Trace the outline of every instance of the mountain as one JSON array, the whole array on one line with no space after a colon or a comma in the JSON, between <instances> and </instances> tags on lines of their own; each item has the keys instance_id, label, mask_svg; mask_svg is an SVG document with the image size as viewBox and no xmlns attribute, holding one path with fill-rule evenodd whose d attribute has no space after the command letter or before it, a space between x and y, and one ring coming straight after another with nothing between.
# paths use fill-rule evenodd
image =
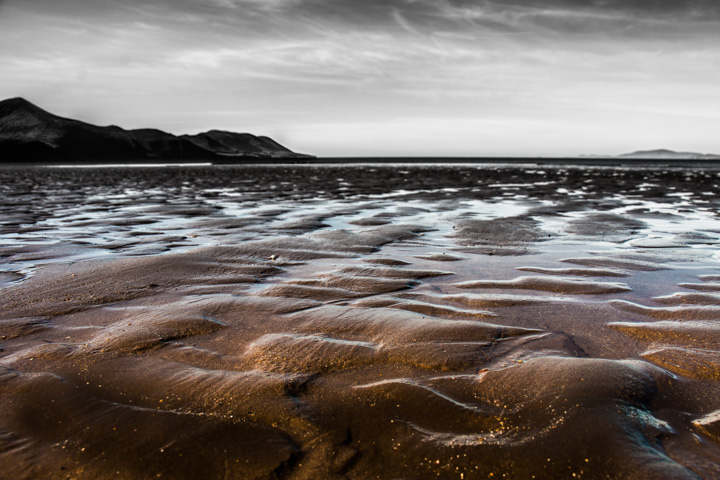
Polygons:
<instances>
[{"instance_id":1,"label":"mountain","mask_svg":"<svg viewBox=\"0 0 720 480\"><path fill-rule=\"evenodd\" d=\"M214 157L216 152L212 150L203 148L184 138L175 136L160 130L154 129L138 129L128 131L149 153L150 156L158 158L187 158L202 159Z\"/></svg>"},{"instance_id":2,"label":"mountain","mask_svg":"<svg viewBox=\"0 0 720 480\"><path fill-rule=\"evenodd\" d=\"M295 153L266 137L213 130L193 136L177 136L155 129L125 130L116 126L101 127L78 121L57 116L44 110L21 98L14 98L0 102L0 163L51 162L138 161L158 159L185 161L204 160L226 162L235 159L306 158L310 156Z\"/></svg>"},{"instance_id":3,"label":"mountain","mask_svg":"<svg viewBox=\"0 0 720 480\"><path fill-rule=\"evenodd\" d=\"M181 137L202 148L213 151L220 154L227 155L249 154L274 157L284 157L296 155L293 152L267 137L257 137L253 135L244 133L243 134L216 130L212 130L207 132L194 135L185 135Z\"/></svg>"},{"instance_id":4,"label":"mountain","mask_svg":"<svg viewBox=\"0 0 720 480\"><path fill-rule=\"evenodd\" d=\"M665 149L660 149L656 150L640 151L621 155L617 158L638 159L657 159L680 160L720 160L720 155L710 154L705 154L690 152L677 152Z\"/></svg>"},{"instance_id":5,"label":"mountain","mask_svg":"<svg viewBox=\"0 0 720 480\"><path fill-rule=\"evenodd\" d=\"M126 158L144 158L147 152L134 137L119 127L99 127L82 122L56 116L19 97L0 102L0 153L4 154L8 146L12 152L22 154L26 149L34 158L46 156L53 160L74 159L84 160L96 157L113 159Z\"/></svg>"}]
</instances>

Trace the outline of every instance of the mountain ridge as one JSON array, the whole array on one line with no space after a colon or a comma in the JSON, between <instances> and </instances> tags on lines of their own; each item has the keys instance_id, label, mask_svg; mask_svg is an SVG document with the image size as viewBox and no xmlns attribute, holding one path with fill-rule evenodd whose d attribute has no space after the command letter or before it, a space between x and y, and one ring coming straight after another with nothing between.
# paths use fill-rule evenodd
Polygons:
<instances>
[{"instance_id":1,"label":"mountain ridge","mask_svg":"<svg viewBox=\"0 0 720 480\"><path fill-rule=\"evenodd\" d=\"M307 158L312 156L293 152L268 137L260 137L247 133L238 133L213 130L195 135L176 135L153 128L127 130L117 126L98 126L88 123L55 115L20 97L0 101L0 163L33 163L79 161L83 162L126 161L141 161L163 159L180 161L213 160L220 162L232 160ZM195 137L209 135L214 138L214 143L202 142Z\"/></svg>"}]
</instances>

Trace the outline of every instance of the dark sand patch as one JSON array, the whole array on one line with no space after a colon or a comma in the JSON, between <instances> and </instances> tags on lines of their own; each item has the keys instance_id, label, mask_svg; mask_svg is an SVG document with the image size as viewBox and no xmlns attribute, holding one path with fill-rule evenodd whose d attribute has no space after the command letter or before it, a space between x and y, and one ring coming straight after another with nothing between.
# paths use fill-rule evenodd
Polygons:
<instances>
[{"instance_id":1,"label":"dark sand patch","mask_svg":"<svg viewBox=\"0 0 720 480\"><path fill-rule=\"evenodd\" d=\"M720 354L717 350L675 347L671 346L662 346L664 347L655 348L643 353L642 356L649 361L665 369L682 376L687 377L705 380L720 380Z\"/></svg>"},{"instance_id":2,"label":"dark sand patch","mask_svg":"<svg viewBox=\"0 0 720 480\"><path fill-rule=\"evenodd\" d=\"M419 232L424 231L424 227L405 225L393 225L359 233L355 233L341 230L318 231L309 236L283 237L256 241L232 248L236 254L260 260L270 259L277 262L298 261L306 261L324 258L346 258L353 257L359 254L369 254L378 251L380 247L387 244L415 238Z\"/></svg>"},{"instance_id":3,"label":"dark sand patch","mask_svg":"<svg viewBox=\"0 0 720 480\"><path fill-rule=\"evenodd\" d=\"M301 331L328 334L346 339L396 344L424 342L463 342L468 340L486 342L518 335L527 335L539 331L514 327L507 327L474 321L445 320L413 312L386 308L350 308L338 306L324 306L318 308L293 314L293 319L299 322Z\"/></svg>"},{"instance_id":4,"label":"dark sand patch","mask_svg":"<svg viewBox=\"0 0 720 480\"><path fill-rule=\"evenodd\" d=\"M322 221L328 216L324 215L319 215L317 216L310 216L297 218L278 224L274 224L271 228L278 230L292 230L302 232L309 232L330 226Z\"/></svg>"},{"instance_id":5,"label":"dark sand patch","mask_svg":"<svg viewBox=\"0 0 720 480\"><path fill-rule=\"evenodd\" d=\"M196 285L212 285L257 282L259 277L272 275L278 271L274 266L259 267L253 262L238 255L237 249L226 247L215 247L186 254L155 256L126 259L109 262L90 262L60 266L47 267L45 274L34 277L16 286L0 290L0 299L4 306L0 317L33 315L55 316L110 303L153 295L165 290Z\"/></svg>"},{"instance_id":6,"label":"dark sand patch","mask_svg":"<svg viewBox=\"0 0 720 480\"><path fill-rule=\"evenodd\" d=\"M528 276L526 277L520 277L510 280L489 280L471 281L452 284L455 287L465 289L516 289L546 291L563 294L587 294L598 295L627 292L632 290L627 284L620 283L600 282L596 282L569 278Z\"/></svg>"},{"instance_id":7,"label":"dark sand patch","mask_svg":"<svg viewBox=\"0 0 720 480\"><path fill-rule=\"evenodd\" d=\"M678 345L693 348L703 348L717 350L720 346L720 324L710 321L659 321L650 323L619 322L607 324L612 328L622 332L636 339L646 342L653 342L668 345Z\"/></svg>"},{"instance_id":8,"label":"dark sand patch","mask_svg":"<svg viewBox=\"0 0 720 480\"><path fill-rule=\"evenodd\" d=\"M623 242L634 238L638 231L645 228L646 224L641 221L610 213L587 213L581 218L575 219L568 222L566 229L568 233L581 236L598 237L604 241Z\"/></svg>"},{"instance_id":9,"label":"dark sand patch","mask_svg":"<svg viewBox=\"0 0 720 480\"><path fill-rule=\"evenodd\" d=\"M598 257L567 258L560 261L564 262L591 267L618 269L622 269L634 271L656 271L669 269L669 267L660 263L650 262L625 258L596 256Z\"/></svg>"},{"instance_id":10,"label":"dark sand patch","mask_svg":"<svg viewBox=\"0 0 720 480\"><path fill-rule=\"evenodd\" d=\"M720 282L720 275L702 275L698 277L701 281L710 282Z\"/></svg>"},{"instance_id":11,"label":"dark sand patch","mask_svg":"<svg viewBox=\"0 0 720 480\"><path fill-rule=\"evenodd\" d=\"M710 437L716 441L720 442L720 411L716 411L693 421L693 425L697 427L701 432Z\"/></svg>"},{"instance_id":12,"label":"dark sand patch","mask_svg":"<svg viewBox=\"0 0 720 480\"><path fill-rule=\"evenodd\" d=\"M640 207L626 210L626 214L634 217L655 219L656 218L663 219L667 219L680 220L684 217L675 213L668 212L664 212L649 208L645 207Z\"/></svg>"},{"instance_id":13,"label":"dark sand patch","mask_svg":"<svg viewBox=\"0 0 720 480\"><path fill-rule=\"evenodd\" d=\"M56 244L36 243L32 244L13 246L4 246L0 247L0 256L3 257L3 261L9 264L23 262L28 262L58 259L72 256L77 254L82 248L81 246L60 245Z\"/></svg>"},{"instance_id":14,"label":"dark sand patch","mask_svg":"<svg viewBox=\"0 0 720 480\"><path fill-rule=\"evenodd\" d=\"M597 277L626 277L630 276L630 273L619 269L599 268L550 268L525 266L523 267L517 267L517 270L535 273L541 273L549 275L568 276Z\"/></svg>"},{"instance_id":15,"label":"dark sand patch","mask_svg":"<svg viewBox=\"0 0 720 480\"><path fill-rule=\"evenodd\" d=\"M366 267L356 266L351 267L345 267L340 270L340 273L358 276L370 277L387 278L421 279L431 277L454 275L453 272L430 270L415 270L400 268Z\"/></svg>"},{"instance_id":16,"label":"dark sand patch","mask_svg":"<svg viewBox=\"0 0 720 480\"><path fill-rule=\"evenodd\" d=\"M0 340L8 340L36 333L50 327L49 321L44 318L22 318L20 319L7 319L0 321Z\"/></svg>"},{"instance_id":17,"label":"dark sand patch","mask_svg":"<svg viewBox=\"0 0 720 480\"><path fill-rule=\"evenodd\" d=\"M453 318L457 317L464 318L484 318L498 316L494 313L489 311L479 310L469 310L461 309L449 306L445 306L419 301L404 299L388 296L375 296L370 298L360 300L353 302L354 306L366 308L396 308L415 312L431 316L437 316Z\"/></svg>"},{"instance_id":18,"label":"dark sand patch","mask_svg":"<svg viewBox=\"0 0 720 480\"><path fill-rule=\"evenodd\" d=\"M422 232L428 231L428 227L416 225L408 225L401 224L379 227L372 230L367 230L360 233L355 233L342 230L334 230L317 233L310 237L327 243L338 250L356 251L360 248L365 247L364 252L369 253L375 252L380 247L395 242L406 240L414 239Z\"/></svg>"},{"instance_id":19,"label":"dark sand patch","mask_svg":"<svg viewBox=\"0 0 720 480\"><path fill-rule=\"evenodd\" d=\"M194 220L185 224L186 229L201 231L209 231L213 230L224 231L238 229L243 229L247 227L262 224L268 221L267 216L251 216L247 217L220 217L202 218Z\"/></svg>"},{"instance_id":20,"label":"dark sand patch","mask_svg":"<svg viewBox=\"0 0 720 480\"><path fill-rule=\"evenodd\" d=\"M720 283L705 283L701 284L689 283L680 283L678 286L682 288L704 292L720 292Z\"/></svg>"},{"instance_id":21,"label":"dark sand patch","mask_svg":"<svg viewBox=\"0 0 720 480\"><path fill-rule=\"evenodd\" d=\"M692 293L680 292L665 296L654 297L652 300L657 303L671 306L694 305L720 305L720 295L708 293Z\"/></svg>"},{"instance_id":22,"label":"dark sand patch","mask_svg":"<svg viewBox=\"0 0 720 480\"><path fill-rule=\"evenodd\" d=\"M25 278L25 276L19 273L10 271L0 271L0 288L3 288L12 283L17 282Z\"/></svg>"},{"instance_id":23,"label":"dark sand patch","mask_svg":"<svg viewBox=\"0 0 720 480\"><path fill-rule=\"evenodd\" d=\"M443 262L454 262L463 260L463 257L446 253L444 251L439 253L430 253L425 255L421 255L414 257L416 258L424 260Z\"/></svg>"},{"instance_id":24,"label":"dark sand patch","mask_svg":"<svg viewBox=\"0 0 720 480\"><path fill-rule=\"evenodd\" d=\"M646 249L673 249L688 248L690 245L678 240L668 239L663 237L655 238L647 237L649 238L637 238L626 242L626 244L637 248Z\"/></svg>"},{"instance_id":25,"label":"dark sand patch","mask_svg":"<svg viewBox=\"0 0 720 480\"><path fill-rule=\"evenodd\" d=\"M290 282L297 285L346 290L357 293L371 295L387 293L411 288L416 282L409 279L398 279L378 278L337 274L333 274L321 279L294 280Z\"/></svg>"},{"instance_id":26,"label":"dark sand patch","mask_svg":"<svg viewBox=\"0 0 720 480\"><path fill-rule=\"evenodd\" d=\"M211 333L228 326L224 324L207 317L194 316L172 311L167 313L153 309L152 311L139 313L130 317L129 321L122 320L103 329L97 334L80 346L80 349L90 352L96 352L113 355L128 355L163 346L168 341Z\"/></svg>"},{"instance_id":27,"label":"dark sand patch","mask_svg":"<svg viewBox=\"0 0 720 480\"><path fill-rule=\"evenodd\" d=\"M393 220L386 218L368 217L364 218L355 220L348 222L353 225L362 226L379 226L391 224Z\"/></svg>"},{"instance_id":28,"label":"dark sand patch","mask_svg":"<svg viewBox=\"0 0 720 480\"><path fill-rule=\"evenodd\" d=\"M527 295L503 294L442 294L420 293L402 293L397 296L432 303L437 302L443 304L459 305L476 308L512 307L516 306L535 305L550 303L561 303L575 301L569 297Z\"/></svg>"},{"instance_id":29,"label":"dark sand patch","mask_svg":"<svg viewBox=\"0 0 720 480\"><path fill-rule=\"evenodd\" d=\"M457 222L455 227L456 231L454 236L458 239L458 244L474 248L459 249L469 253L475 253L499 255L524 255L530 253L535 243L546 240L552 236L541 230L537 221L528 217L509 217L489 220L462 220Z\"/></svg>"},{"instance_id":30,"label":"dark sand patch","mask_svg":"<svg viewBox=\"0 0 720 480\"><path fill-rule=\"evenodd\" d=\"M362 260L366 263L383 265L392 266L401 266L410 265L411 263L403 260L391 258L366 258Z\"/></svg>"},{"instance_id":31,"label":"dark sand patch","mask_svg":"<svg viewBox=\"0 0 720 480\"><path fill-rule=\"evenodd\" d=\"M351 299L364 295L360 293L341 288L331 288L318 286L287 284L275 285L259 291L258 295L270 297L301 298L311 299L321 301L333 301Z\"/></svg>"},{"instance_id":32,"label":"dark sand patch","mask_svg":"<svg viewBox=\"0 0 720 480\"><path fill-rule=\"evenodd\" d=\"M200 299L195 302L196 307L203 307L206 313L222 318L224 322L228 315L244 317L242 315L257 314L286 314L311 308L320 305L316 301L308 299L280 298L273 298L258 296L215 295L207 299Z\"/></svg>"},{"instance_id":33,"label":"dark sand patch","mask_svg":"<svg viewBox=\"0 0 720 480\"><path fill-rule=\"evenodd\" d=\"M124 392L131 392L133 403L141 407L171 411L179 411L196 414L213 414L241 420L250 416L253 422L270 426L274 422L283 422L286 429L305 428L291 397L309 380L305 375L283 374L257 370L243 371L216 370L194 367L169 361L146 359L144 361L122 362L123 371L110 374L114 361L97 364L91 369L91 374L98 379L108 376L113 377L113 383L102 387L102 396L107 399L122 399Z\"/></svg>"},{"instance_id":34,"label":"dark sand patch","mask_svg":"<svg viewBox=\"0 0 720 480\"><path fill-rule=\"evenodd\" d=\"M309 241L275 240L269 240L253 242L236 248L237 253L242 256L246 257L255 261L272 261L275 265L283 266L299 262L306 262L314 260L332 258L350 258L354 256L354 253L336 251L329 249L323 249L321 245L316 242Z\"/></svg>"},{"instance_id":35,"label":"dark sand patch","mask_svg":"<svg viewBox=\"0 0 720 480\"><path fill-rule=\"evenodd\" d=\"M629 312L657 319L671 319L678 320L689 319L708 320L720 318L720 307L712 305L690 306L668 307L650 307L632 302L621 300L614 300L610 303L617 308Z\"/></svg>"},{"instance_id":36,"label":"dark sand patch","mask_svg":"<svg viewBox=\"0 0 720 480\"><path fill-rule=\"evenodd\" d=\"M380 347L375 343L346 340L317 335L272 334L261 337L249 345L244 354L245 359L257 368L268 371L320 373L327 370L336 370L355 367L361 365L373 363Z\"/></svg>"}]
</instances>

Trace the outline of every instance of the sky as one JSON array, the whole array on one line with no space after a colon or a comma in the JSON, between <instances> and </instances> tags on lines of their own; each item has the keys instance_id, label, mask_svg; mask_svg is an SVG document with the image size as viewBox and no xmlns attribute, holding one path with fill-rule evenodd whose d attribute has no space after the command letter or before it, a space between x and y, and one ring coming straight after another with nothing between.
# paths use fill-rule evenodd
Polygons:
<instances>
[{"instance_id":1,"label":"sky","mask_svg":"<svg viewBox=\"0 0 720 480\"><path fill-rule=\"evenodd\" d=\"M659 148L720 154L720 3L715 0L361 0L0 0L0 98L22 97L56 114L101 125L115 124L127 128L154 127L176 134L222 129L270 136L295 151L323 156L573 156L583 154L615 154Z\"/></svg>"}]
</instances>

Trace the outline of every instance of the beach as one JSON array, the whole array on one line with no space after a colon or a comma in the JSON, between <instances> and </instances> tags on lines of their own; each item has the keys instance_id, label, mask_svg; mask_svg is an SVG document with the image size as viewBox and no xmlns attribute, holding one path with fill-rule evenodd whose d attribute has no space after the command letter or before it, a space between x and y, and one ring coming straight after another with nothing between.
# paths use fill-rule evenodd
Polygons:
<instances>
[{"instance_id":1,"label":"beach","mask_svg":"<svg viewBox=\"0 0 720 480\"><path fill-rule=\"evenodd\" d=\"M271 165L104 168L0 168L0 472L1 478L413 479L720 478L720 200L720 168L412 164L408 165Z\"/></svg>"}]
</instances>

